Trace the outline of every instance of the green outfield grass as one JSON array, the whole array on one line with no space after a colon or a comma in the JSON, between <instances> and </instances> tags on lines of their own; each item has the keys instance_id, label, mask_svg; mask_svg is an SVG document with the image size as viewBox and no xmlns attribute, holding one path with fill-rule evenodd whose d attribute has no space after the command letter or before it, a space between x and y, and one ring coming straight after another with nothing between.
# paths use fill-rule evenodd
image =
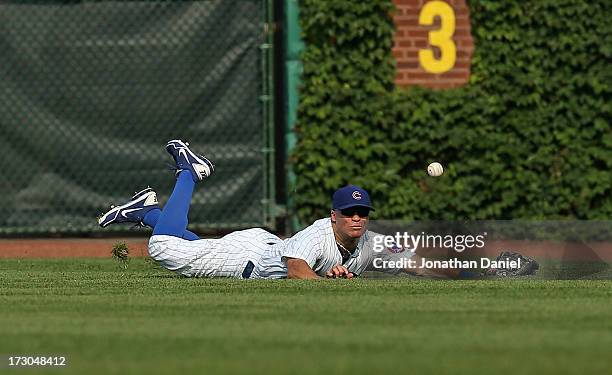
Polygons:
<instances>
[{"instance_id":1,"label":"green outfield grass","mask_svg":"<svg viewBox=\"0 0 612 375\"><path fill-rule=\"evenodd\" d=\"M127 270L121 270L113 260L4 260L0 261L0 355L3 359L1 372L22 374L30 372L20 369L6 370L6 355L45 355L66 356L67 368L35 372L70 374L185 373L254 373L365 374L424 373L515 374L606 373L612 365L609 354L612 343L612 281L553 281L531 280L475 281L434 281L403 278L367 280L324 280L319 282L185 279L156 268L144 259L134 259Z\"/></svg>"}]
</instances>

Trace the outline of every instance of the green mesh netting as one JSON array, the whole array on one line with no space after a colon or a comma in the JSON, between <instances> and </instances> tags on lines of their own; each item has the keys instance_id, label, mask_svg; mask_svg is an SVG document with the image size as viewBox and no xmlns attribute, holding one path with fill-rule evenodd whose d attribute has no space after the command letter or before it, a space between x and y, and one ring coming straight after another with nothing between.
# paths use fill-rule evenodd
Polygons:
<instances>
[{"instance_id":1,"label":"green mesh netting","mask_svg":"<svg viewBox=\"0 0 612 375\"><path fill-rule=\"evenodd\" d=\"M95 218L111 204L126 201L133 192L149 185L155 189L162 205L168 197L174 182L174 174L164 164L172 160L164 148L166 141L177 138L190 142L192 149L209 157L216 164L216 174L196 188L190 213L191 228L232 228L263 224L264 174L262 148L264 134L260 100L262 76L260 47L262 14L260 1L2 1L0 8L0 234L99 232Z\"/></svg>"}]
</instances>

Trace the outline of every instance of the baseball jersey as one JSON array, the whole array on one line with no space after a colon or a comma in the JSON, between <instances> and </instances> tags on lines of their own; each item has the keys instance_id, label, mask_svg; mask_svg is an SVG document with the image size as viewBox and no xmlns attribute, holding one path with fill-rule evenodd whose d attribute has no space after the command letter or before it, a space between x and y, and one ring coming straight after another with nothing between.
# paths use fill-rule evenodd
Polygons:
<instances>
[{"instance_id":1,"label":"baseball jersey","mask_svg":"<svg viewBox=\"0 0 612 375\"><path fill-rule=\"evenodd\" d=\"M398 253L382 249L382 251L375 251L375 237L383 235L367 230L361 237L355 250L344 263L338 248L330 218L325 218L316 221L311 225L283 242L281 246L276 246L276 252L264 253L263 257L256 262L254 276L264 278L281 278L287 276L286 258L295 258L304 260L316 274L322 277L336 265L343 264L351 272L356 275L360 275L365 271L375 270L393 273L399 273L402 268L374 268L374 260L378 258L385 261L396 261L402 258L408 259L414 254L409 251Z\"/></svg>"}]
</instances>

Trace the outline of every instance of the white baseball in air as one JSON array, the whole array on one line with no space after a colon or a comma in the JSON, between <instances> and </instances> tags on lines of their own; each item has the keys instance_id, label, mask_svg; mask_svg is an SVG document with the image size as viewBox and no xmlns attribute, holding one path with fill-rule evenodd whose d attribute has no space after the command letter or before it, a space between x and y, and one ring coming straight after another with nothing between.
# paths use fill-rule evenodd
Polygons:
<instances>
[{"instance_id":1,"label":"white baseball in air","mask_svg":"<svg viewBox=\"0 0 612 375\"><path fill-rule=\"evenodd\" d=\"M443 174L444 170L442 165L438 162L432 162L427 168L427 173L431 176L435 177L440 176Z\"/></svg>"}]
</instances>

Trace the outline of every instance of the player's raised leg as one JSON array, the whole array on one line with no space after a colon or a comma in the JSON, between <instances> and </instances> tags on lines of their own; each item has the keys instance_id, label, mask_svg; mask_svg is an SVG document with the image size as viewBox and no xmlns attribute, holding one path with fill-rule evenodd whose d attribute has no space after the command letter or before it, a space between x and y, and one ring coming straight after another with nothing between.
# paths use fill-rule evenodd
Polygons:
<instances>
[{"instance_id":1,"label":"player's raised leg","mask_svg":"<svg viewBox=\"0 0 612 375\"><path fill-rule=\"evenodd\" d=\"M214 240L201 239L186 241L184 237L188 223L188 214L195 184L210 175L214 169L212 163L204 157L193 153L183 141L174 140L167 143L166 149L172 156L176 162L177 176L175 186L167 202L158 217L148 247L149 255L166 269L191 277L215 275L219 268L217 261L227 255L213 251L214 245Z\"/></svg>"},{"instance_id":2,"label":"player's raised leg","mask_svg":"<svg viewBox=\"0 0 612 375\"><path fill-rule=\"evenodd\" d=\"M213 164L206 158L200 155L195 154L189 149L188 144L179 140L173 140L168 142L166 149L174 158L177 170L177 180L175 186L171 195L160 215L154 228L153 235L165 235L181 237L186 230L188 223L188 214L194 188L196 183L211 175L214 170Z\"/></svg>"},{"instance_id":3,"label":"player's raised leg","mask_svg":"<svg viewBox=\"0 0 612 375\"><path fill-rule=\"evenodd\" d=\"M103 227L118 223L128 223L155 228L158 222L162 212L158 203L155 191L152 188L148 187L137 193L127 202L121 205L112 206L110 210L105 213L98 218L98 224ZM196 240L200 238L194 233L185 229L180 238L191 240Z\"/></svg>"}]
</instances>

